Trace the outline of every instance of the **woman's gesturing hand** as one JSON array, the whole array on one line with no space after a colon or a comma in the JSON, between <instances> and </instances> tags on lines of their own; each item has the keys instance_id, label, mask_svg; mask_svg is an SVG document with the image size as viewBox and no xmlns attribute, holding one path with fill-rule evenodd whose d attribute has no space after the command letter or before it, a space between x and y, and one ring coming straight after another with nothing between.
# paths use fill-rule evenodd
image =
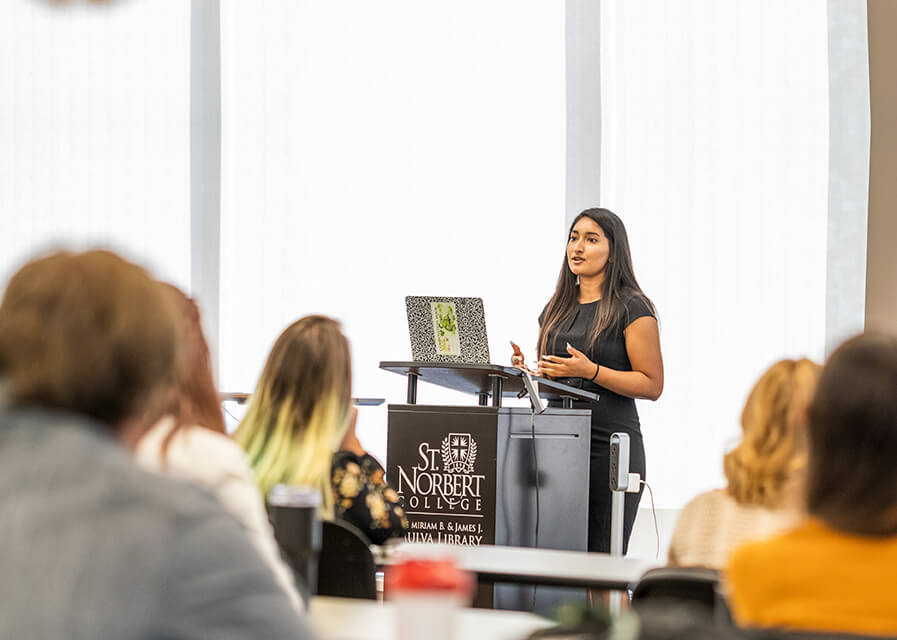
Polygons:
<instances>
[{"instance_id":1,"label":"woman's gesturing hand","mask_svg":"<svg viewBox=\"0 0 897 640\"><path fill-rule=\"evenodd\" d=\"M517 344L512 341L510 343L512 347L513 351L511 358L511 365L515 367L523 367L525 364L525 360L523 352Z\"/></svg>"},{"instance_id":2,"label":"woman's gesturing hand","mask_svg":"<svg viewBox=\"0 0 897 640\"><path fill-rule=\"evenodd\" d=\"M544 355L539 363L539 374L553 378L568 378L577 377L589 380L595 376L597 369L596 365L582 352L567 344L567 350L571 357L563 357L551 355Z\"/></svg>"},{"instance_id":3,"label":"woman's gesturing hand","mask_svg":"<svg viewBox=\"0 0 897 640\"><path fill-rule=\"evenodd\" d=\"M533 375L538 375L534 372L525 364L525 358L523 353L519 346L512 341L511 344L513 351L511 358L511 364L512 366L526 371Z\"/></svg>"}]
</instances>

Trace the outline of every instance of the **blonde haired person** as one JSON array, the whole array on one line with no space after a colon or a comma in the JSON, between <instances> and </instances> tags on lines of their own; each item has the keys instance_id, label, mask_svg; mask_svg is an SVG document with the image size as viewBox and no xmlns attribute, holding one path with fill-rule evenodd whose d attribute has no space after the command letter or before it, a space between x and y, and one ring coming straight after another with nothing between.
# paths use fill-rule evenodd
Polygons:
<instances>
[{"instance_id":1,"label":"blonde haired person","mask_svg":"<svg viewBox=\"0 0 897 640\"><path fill-rule=\"evenodd\" d=\"M374 543L382 543L389 538L402 535L408 525L397 494L385 483L383 467L362 449L355 433L355 413L351 398L351 369L349 345L337 322L324 316L306 316L286 328L272 348L246 414L235 434L235 439L246 450L262 494L266 496L275 484L305 485L318 489L322 497L320 515L324 520L342 519L359 528Z\"/></svg>"},{"instance_id":2,"label":"blonde haired person","mask_svg":"<svg viewBox=\"0 0 897 640\"><path fill-rule=\"evenodd\" d=\"M668 564L676 566L697 566L723 570L735 548L747 541L767 538L797 523L801 515L800 489L806 463L805 418L821 367L808 359L794 360L786 359L776 363L763 374L750 393L742 413L742 440L736 448L725 456L723 466L728 485L725 489L708 492L695 497L683 510L676 524L669 551Z\"/></svg>"}]
</instances>

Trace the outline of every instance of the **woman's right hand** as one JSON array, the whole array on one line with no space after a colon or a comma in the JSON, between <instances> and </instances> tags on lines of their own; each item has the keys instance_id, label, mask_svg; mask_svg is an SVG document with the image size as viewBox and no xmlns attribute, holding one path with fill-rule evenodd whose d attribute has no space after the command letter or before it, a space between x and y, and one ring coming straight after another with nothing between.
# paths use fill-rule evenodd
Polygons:
<instances>
[{"instance_id":1,"label":"woman's right hand","mask_svg":"<svg viewBox=\"0 0 897 640\"><path fill-rule=\"evenodd\" d=\"M511 358L511 365L515 367L523 367L525 364L525 359L521 349L517 344L512 341L510 343L512 347L513 351Z\"/></svg>"},{"instance_id":2,"label":"woman's right hand","mask_svg":"<svg viewBox=\"0 0 897 640\"><path fill-rule=\"evenodd\" d=\"M513 351L511 358L511 365L514 367L519 368L528 372L531 374L537 375L527 367L525 363L525 357L522 351L518 345L511 340L511 344Z\"/></svg>"}]
</instances>

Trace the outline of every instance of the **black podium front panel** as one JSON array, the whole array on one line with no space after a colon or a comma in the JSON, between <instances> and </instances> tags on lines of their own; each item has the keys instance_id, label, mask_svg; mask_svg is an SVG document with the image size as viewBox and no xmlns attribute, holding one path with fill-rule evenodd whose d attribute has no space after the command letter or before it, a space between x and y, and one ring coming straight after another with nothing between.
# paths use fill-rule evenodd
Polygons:
<instances>
[{"instance_id":1,"label":"black podium front panel","mask_svg":"<svg viewBox=\"0 0 897 640\"><path fill-rule=\"evenodd\" d=\"M389 410L389 425L387 449L387 477L402 499L410 524L406 541L472 545L495 544L496 482L497 445L496 436L496 410L491 408L408 405L390 405Z\"/></svg>"},{"instance_id":2,"label":"black podium front panel","mask_svg":"<svg viewBox=\"0 0 897 640\"><path fill-rule=\"evenodd\" d=\"M492 544L580 550L587 549L587 528L590 428L588 410L550 408L535 418L527 408L459 407L454 406L390 405L388 414L387 477L401 498L411 526L406 541L473 545Z\"/></svg>"},{"instance_id":3,"label":"black podium front panel","mask_svg":"<svg viewBox=\"0 0 897 640\"><path fill-rule=\"evenodd\" d=\"M388 406L387 478L401 498L411 526L405 540L412 542L472 545L493 544L585 551L587 547L590 426L589 410L551 408L534 417L529 408L512 408L405 405ZM494 591L481 587L477 602L502 608L523 609L551 606L567 599L584 599L584 591L575 593L542 587L535 594L533 588L520 585L496 585Z\"/></svg>"}]
</instances>

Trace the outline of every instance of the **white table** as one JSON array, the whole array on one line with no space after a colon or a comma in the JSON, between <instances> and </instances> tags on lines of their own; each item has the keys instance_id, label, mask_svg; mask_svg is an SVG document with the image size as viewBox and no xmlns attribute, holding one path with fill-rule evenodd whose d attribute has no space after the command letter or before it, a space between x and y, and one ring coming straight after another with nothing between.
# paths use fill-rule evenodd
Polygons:
<instances>
[{"instance_id":1,"label":"white table","mask_svg":"<svg viewBox=\"0 0 897 640\"><path fill-rule=\"evenodd\" d=\"M627 558L601 553L593 553L505 546L483 545L477 547L455 546L444 546L436 550L433 545L406 543L390 548L380 561L384 565L392 564L406 554L435 555L441 551L454 557L460 567L475 574L479 582L495 582L603 589L624 590L639 579L649 569L662 565L658 562Z\"/></svg>"},{"instance_id":2,"label":"white table","mask_svg":"<svg viewBox=\"0 0 897 640\"><path fill-rule=\"evenodd\" d=\"M382 604L367 600L315 596L311 599L309 615L312 626L323 640L394 640L396 636L395 612L393 604L387 602ZM535 631L552 626L552 622L530 613L464 608L457 613L454 640L482 639L487 640L522 640Z\"/></svg>"}]
</instances>

